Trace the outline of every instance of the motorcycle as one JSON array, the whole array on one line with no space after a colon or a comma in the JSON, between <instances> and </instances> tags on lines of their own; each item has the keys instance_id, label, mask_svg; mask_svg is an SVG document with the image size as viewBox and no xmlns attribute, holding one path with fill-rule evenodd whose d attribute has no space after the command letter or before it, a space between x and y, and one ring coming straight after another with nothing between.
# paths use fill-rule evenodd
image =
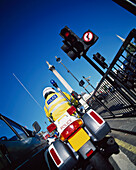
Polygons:
<instances>
[{"instance_id":1,"label":"motorcycle","mask_svg":"<svg viewBox=\"0 0 136 170\"><path fill-rule=\"evenodd\" d=\"M95 170L104 169L109 169L107 170L114 169L108 160L108 159L113 153L118 155L119 151L119 148L113 137L109 136L105 136L111 131L110 127L106 121L98 114L92 109L90 109L85 113L83 115L78 111L77 113L77 109L73 106L70 107L62 116L47 127L47 129L50 133L54 131L55 131L59 132L57 138L55 137L54 141L50 143L50 144L48 148L48 165L49 169L57 169L57 168L61 170L72 169L97 169Z\"/></svg>"},{"instance_id":2,"label":"motorcycle","mask_svg":"<svg viewBox=\"0 0 136 170\"><path fill-rule=\"evenodd\" d=\"M46 128L50 133L57 132L57 137L56 134L53 140L48 138L48 142L49 146L45 153L45 158L49 169L70 170L70 169L75 170L88 170L92 169L99 170L104 170L102 169L109 170L114 169L110 163L108 159L113 154L119 154L119 147L112 136L106 136L111 130L111 129L107 122L97 113L93 109L89 108L81 111L82 106L80 107L74 106L60 89L55 81L51 79L51 83L62 95L72 106L60 117L55 121L51 120L52 123ZM79 100L76 92L74 92L75 99Z\"/></svg>"}]
</instances>

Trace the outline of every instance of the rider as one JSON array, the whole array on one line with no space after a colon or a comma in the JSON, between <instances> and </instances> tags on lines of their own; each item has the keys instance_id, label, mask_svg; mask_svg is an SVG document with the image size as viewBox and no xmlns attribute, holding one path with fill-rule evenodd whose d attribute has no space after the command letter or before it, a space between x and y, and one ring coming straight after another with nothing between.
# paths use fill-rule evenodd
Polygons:
<instances>
[{"instance_id":1,"label":"rider","mask_svg":"<svg viewBox=\"0 0 136 170\"><path fill-rule=\"evenodd\" d=\"M51 120L56 121L59 117L65 113L67 109L68 110L71 106L71 105L61 93L56 92L53 88L49 87L46 87L43 91L43 96L45 99L45 104L44 108L46 115L50 121ZM73 98L73 97L68 94L64 92L63 92L68 99L73 103L75 104L73 105L78 105L78 101Z\"/></svg>"}]
</instances>

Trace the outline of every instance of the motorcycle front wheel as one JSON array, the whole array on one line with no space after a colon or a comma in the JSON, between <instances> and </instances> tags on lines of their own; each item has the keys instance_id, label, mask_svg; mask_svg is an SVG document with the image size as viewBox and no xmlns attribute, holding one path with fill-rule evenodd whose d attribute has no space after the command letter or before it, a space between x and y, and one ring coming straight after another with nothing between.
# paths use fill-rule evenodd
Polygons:
<instances>
[{"instance_id":1,"label":"motorcycle front wheel","mask_svg":"<svg viewBox=\"0 0 136 170\"><path fill-rule=\"evenodd\" d=\"M97 153L94 154L96 155L94 155L89 159L87 164L85 165L84 169L87 170L114 170L113 166L112 166L108 160L109 159L104 158L98 151Z\"/></svg>"}]
</instances>

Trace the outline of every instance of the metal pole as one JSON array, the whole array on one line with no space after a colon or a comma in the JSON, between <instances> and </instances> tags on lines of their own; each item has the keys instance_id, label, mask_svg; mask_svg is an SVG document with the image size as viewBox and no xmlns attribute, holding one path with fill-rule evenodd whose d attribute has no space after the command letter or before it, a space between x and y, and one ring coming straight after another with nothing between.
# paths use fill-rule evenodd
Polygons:
<instances>
[{"instance_id":1,"label":"metal pole","mask_svg":"<svg viewBox=\"0 0 136 170\"><path fill-rule=\"evenodd\" d=\"M72 74L73 73L69 70L68 69L61 61L62 61L61 59L59 63L61 63L68 72L69 73L75 78L78 83L81 82ZM54 57L57 59L57 56Z\"/></svg>"}]
</instances>

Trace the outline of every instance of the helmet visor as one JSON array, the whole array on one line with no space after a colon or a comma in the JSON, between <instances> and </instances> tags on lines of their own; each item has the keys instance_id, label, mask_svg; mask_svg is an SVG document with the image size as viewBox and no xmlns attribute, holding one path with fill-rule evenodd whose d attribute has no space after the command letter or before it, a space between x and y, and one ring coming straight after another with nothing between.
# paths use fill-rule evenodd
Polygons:
<instances>
[{"instance_id":1,"label":"helmet visor","mask_svg":"<svg viewBox=\"0 0 136 170\"><path fill-rule=\"evenodd\" d=\"M44 97L45 97L45 100L48 96L49 95L53 93L56 93L54 92L50 92L52 91L48 92L47 92Z\"/></svg>"}]
</instances>

